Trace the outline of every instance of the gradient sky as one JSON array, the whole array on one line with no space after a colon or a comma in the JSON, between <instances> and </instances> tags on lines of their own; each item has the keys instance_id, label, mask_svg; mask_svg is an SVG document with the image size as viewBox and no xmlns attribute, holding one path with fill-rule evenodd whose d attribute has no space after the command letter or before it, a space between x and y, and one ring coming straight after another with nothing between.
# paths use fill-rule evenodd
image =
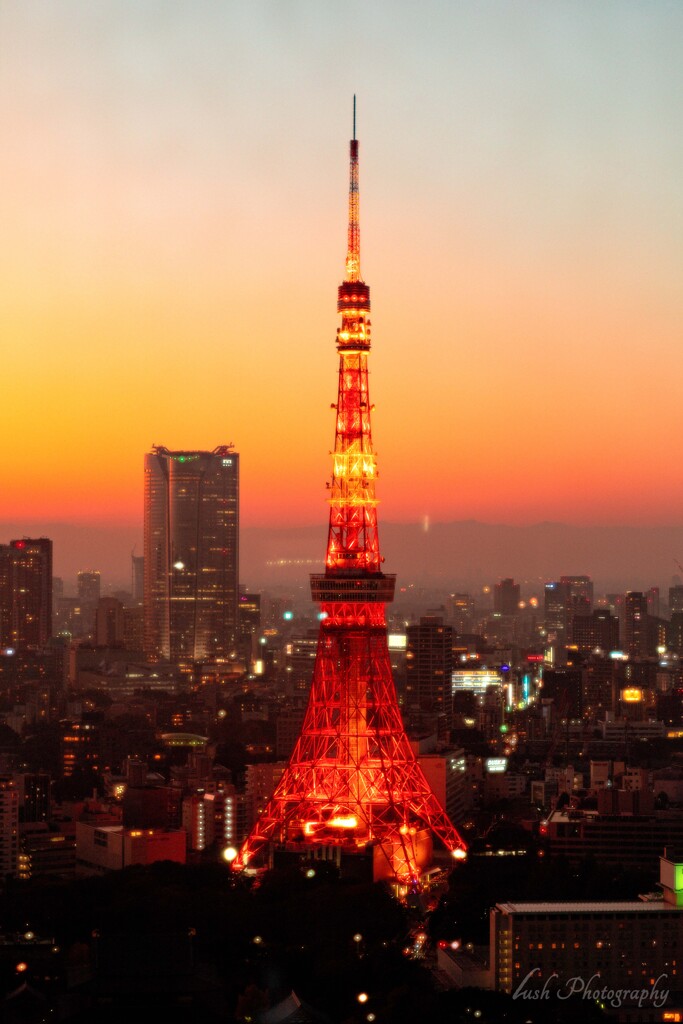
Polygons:
<instances>
[{"instance_id":1,"label":"gradient sky","mask_svg":"<svg viewBox=\"0 0 683 1024\"><path fill-rule=\"evenodd\" d=\"M372 390L383 519L481 519L488 522L683 523L683 357L683 4L663 0L355 2L115 0L6 0L0 7L0 235L0 320L4 373L0 411L1 519L140 523L143 455L153 442L186 449L234 441L242 457L242 511L245 524L323 522L336 390L336 290L344 268L347 168L352 93L358 93L363 269L373 296Z\"/></svg>"}]
</instances>

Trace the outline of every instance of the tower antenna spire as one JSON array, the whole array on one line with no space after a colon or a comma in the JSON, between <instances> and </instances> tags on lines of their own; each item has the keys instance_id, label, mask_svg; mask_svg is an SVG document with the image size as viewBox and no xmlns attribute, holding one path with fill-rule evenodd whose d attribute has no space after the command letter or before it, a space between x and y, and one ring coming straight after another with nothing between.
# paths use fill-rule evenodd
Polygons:
<instances>
[{"instance_id":1,"label":"tower antenna spire","mask_svg":"<svg viewBox=\"0 0 683 1024\"><path fill-rule=\"evenodd\" d=\"M348 239L346 265L346 282L357 282L362 281L360 269L360 240L359 207L358 149L358 142L356 138L356 97L354 93L353 102L353 137L350 143L350 171Z\"/></svg>"}]
</instances>

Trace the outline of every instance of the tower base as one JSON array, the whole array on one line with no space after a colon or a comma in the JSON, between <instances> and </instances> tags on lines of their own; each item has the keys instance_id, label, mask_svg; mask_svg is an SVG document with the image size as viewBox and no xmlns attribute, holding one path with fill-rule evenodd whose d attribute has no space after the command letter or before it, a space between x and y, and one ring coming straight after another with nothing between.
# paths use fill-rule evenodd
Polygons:
<instances>
[{"instance_id":1,"label":"tower base","mask_svg":"<svg viewBox=\"0 0 683 1024\"><path fill-rule=\"evenodd\" d=\"M393 886L405 884L405 880L417 865L421 873L427 872L433 863L433 843L429 829L422 829L414 837L409 862L405 846L399 842L389 843L369 843L361 849L335 844L305 844L301 843L269 844L267 855L267 866L271 869L294 867L313 869L319 864L329 864L337 869L341 878L369 882L386 882Z\"/></svg>"}]
</instances>

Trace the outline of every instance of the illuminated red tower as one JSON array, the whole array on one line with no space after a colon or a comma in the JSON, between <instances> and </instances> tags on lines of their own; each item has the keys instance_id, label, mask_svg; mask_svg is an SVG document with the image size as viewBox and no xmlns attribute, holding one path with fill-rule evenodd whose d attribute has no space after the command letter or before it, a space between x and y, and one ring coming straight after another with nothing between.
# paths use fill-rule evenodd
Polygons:
<instances>
[{"instance_id":1,"label":"illuminated red tower","mask_svg":"<svg viewBox=\"0 0 683 1024\"><path fill-rule=\"evenodd\" d=\"M371 409L368 386L368 354L370 347L370 289L361 279L358 174L358 143L355 137L355 101L354 97L354 137L350 144L349 228L345 279L338 289L338 310L342 317L336 340L340 358L333 470L330 488L330 515L325 574L311 576L312 597L321 605L321 626L310 697L302 729L288 765L272 797L232 865L239 871L273 845L306 854L313 847L341 848L346 853L373 851L375 877L388 877L410 887L418 886L421 872L431 861L433 835L457 858L465 856L465 845L432 793L406 736L397 700L388 651L385 606L394 596L395 576L382 573L375 496L376 461L371 438Z\"/></svg>"}]
</instances>

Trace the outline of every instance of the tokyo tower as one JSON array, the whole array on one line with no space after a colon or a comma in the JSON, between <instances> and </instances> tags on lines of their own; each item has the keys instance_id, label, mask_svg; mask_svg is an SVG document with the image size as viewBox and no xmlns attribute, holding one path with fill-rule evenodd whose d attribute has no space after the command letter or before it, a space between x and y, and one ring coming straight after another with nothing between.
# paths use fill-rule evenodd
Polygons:
<instances>
[{"instance_id":1,"label":"tokyo tower","mask_svg":"<svg viewBox=\"0 0 683 1024\"><path fill-rule=\"evenodd\" d=\"M395 576L382 572L375 497L376 459L372 446L368 367L371 334L369 286L361 280L358 165L354 99L354 136L350 144L349 222L345 281L339 286L337 308L342 320L335 340L340 357L332 479L328 485L330 510L325 573L311 576L312 597L321 605L321 625L311 689L302 730L279 784L232 865L237 871L262 858L266 851L278 848L322 859L362 853L372 857L374 878L388 878L402 887L419 888L421 875L431 862L434 836L457 858L465 857L465 845L429 787L408 740L399 710L388 650L385 605L394 599Z\"/></svg>"}]
</instances>

